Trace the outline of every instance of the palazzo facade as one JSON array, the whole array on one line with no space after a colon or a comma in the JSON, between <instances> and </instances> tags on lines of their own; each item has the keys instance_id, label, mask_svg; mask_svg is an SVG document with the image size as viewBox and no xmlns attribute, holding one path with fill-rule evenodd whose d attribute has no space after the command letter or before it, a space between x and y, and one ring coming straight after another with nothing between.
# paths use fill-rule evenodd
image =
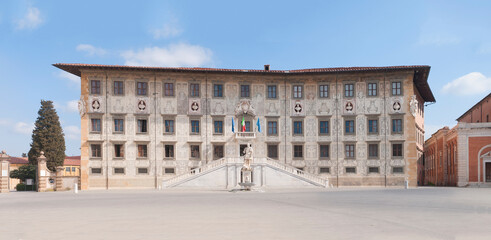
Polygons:
<instances>
[{"instance_id":1,"label":"palazzo facade","mask_svg":"<svg viewBox=\"0 0 491 240\"><path fill-rule=\"evenodd\" d=\"M81 94L79 104L81 119L81 189L110 188L159 188L164 180L185 174L194 169L199 169L221 159L239 159L247 143L251 143L254 149L254 157L271 160L329 180L334 186L391 185L402 185L408 180L411 187L418 184L418 161L422 160L424 139L424 103L436 101L427 82L430 66L357 67L290 70L270 70L268 65L260 70L199 68L170 68L83 64L53 64L57 67L81 78Z\"/></svg>"}]
</instances>

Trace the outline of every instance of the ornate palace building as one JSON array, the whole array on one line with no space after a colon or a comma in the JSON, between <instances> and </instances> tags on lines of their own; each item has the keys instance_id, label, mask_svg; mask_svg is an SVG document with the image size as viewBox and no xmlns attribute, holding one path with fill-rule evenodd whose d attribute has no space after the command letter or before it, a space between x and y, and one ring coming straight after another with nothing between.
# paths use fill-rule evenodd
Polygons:
<instances>
[{"instance_id":1,"label":"ornate palace building","mask_svg":"<svg viewBox=\"0 0 491 240\"><path fill-rule=\"evenodd\" d=\"M159 188L181 186L237 188L243 151L248 142L254 147L253 180L257 187L310 185L321 186L403 185L408 180L410 187L418 184L418 161L422 160L424 137L424 102L436 102L427 82L430 66L351 67L292 70L270 70L268 65L260 70L199 68L177 68L143 67L85 64L54 64L54 66L81 77L81 93L79 107L81 118L81 189L138 187Z\"/></svg>"}]
</instances>

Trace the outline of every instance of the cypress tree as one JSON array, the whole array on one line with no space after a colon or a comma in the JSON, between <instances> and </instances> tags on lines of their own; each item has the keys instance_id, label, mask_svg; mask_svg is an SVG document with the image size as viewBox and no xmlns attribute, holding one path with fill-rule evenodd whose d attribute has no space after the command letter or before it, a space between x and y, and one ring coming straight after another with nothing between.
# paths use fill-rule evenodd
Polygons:
<instances>
[{"instance_id":1,"label":"cypress tree","mask_svg":"<svg viewBox=\"0 0 491 240\"><path fill-rule=\"evenodd\" d=\"M65 145L64 133L61 127L60 122L52 101L47 101L41 100L41 106L38 112L38 117L35 123L35 129L33 130L31 148L28 154L29 164L37 164L37 159L40 155L42 150L47 160L47 166L51 171L55 171L57 166L62 166L64 163L66 146Z\"/></svg>"}]
</instances>

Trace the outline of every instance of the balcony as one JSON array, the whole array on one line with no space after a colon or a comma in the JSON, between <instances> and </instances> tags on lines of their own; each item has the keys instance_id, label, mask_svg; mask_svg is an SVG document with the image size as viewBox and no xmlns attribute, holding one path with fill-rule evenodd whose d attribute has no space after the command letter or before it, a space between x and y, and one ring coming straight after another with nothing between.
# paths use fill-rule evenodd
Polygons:
<instances>
[{"instance_id":1,"label":"balcony","mask_svg":"<svg viewBox=\"0 0 491 240\"><path fill-rule=\"evenodd\" d=\"M238 139L255 139L256 137L256 136L255 132L236 132L235 134L235 138Z\"/></svg>"}]
</instances>

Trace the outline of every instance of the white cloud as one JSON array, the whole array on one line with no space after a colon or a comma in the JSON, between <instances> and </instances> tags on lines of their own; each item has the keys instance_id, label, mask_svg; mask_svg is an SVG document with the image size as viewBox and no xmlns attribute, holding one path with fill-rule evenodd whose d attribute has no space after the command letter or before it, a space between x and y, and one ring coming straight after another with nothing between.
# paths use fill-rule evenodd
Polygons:
<instances>
[{"instance_id":1,"label":"white cloud","mask_svg":"<svg viewBox=\"0 0 491 240\"><path fill-rule=\"evenodd\" d=\"M179 26L177 22L178 21L173 21L170 23L165 23L161 28L152 30L155 40L156 39L166 38L175 37L181 34L183 31Z\"/></svg>"},{"instance_id":2,"label":"white cloud","mask_svg":"<svg viewBox=\"0 0 491 240\"><path fill-rule=\"evenodd\" d=\"M67 103L67 110L71 112L78 112L78 100L72 100L68 102Z\"/></svg>"},{"instance_id":3,"label":"white cloud","mask_svg":"<svg viewBox=\"0 0 491 240\"><path fill-rule=\"evenodd\" d=\"M432 45L437 46L452 45L457 44L461 42L461 39L455 36L449 35L450 34L426 33L428 34L424 34L420 35L418 44L423 45Z\"/></svg>"},{"instance_id":4,"label":"white cloud","mask_svg":"<svg viewBox=\"0 0 491 240\"><path fill-rule=\"evenodd\" d=\"M473 72L458 78L446 84L442 89L443 93L453 94L462 96L466 95L470 95L483 93L491 91L491 77L485 77L482 73L478 72Z\"/></svg>"},{"instance_id":5,"label":"white cloud","mask_svg":"<svg viewBox=\"0 0 491 240\"><path fill-rule=\"evenodd\" d=\"M212 63L212 50L196 45L191 45L184 43L179 43L177 44L171 44L166 47L161 48L159 47L149 47L135 52L132 50L124 51L121 55L125 60L125 65L140 66L174 67L181 67L188 66L197 67Z\"/></svg>"},{"instance_id":6,"label":"white cloud","mask_svg":"<svg viewBox=\"0 0 491 240\"><path fill-rule=\"evenodd\" d=\"M6 119L0 119L0 126L9 126L10 124L10 120Z\"/></svg>"},{"instance_id":7,"label":"white cloud","mask_svg":"<svg viewBox=\"0 0 491 240\"><path fill-rule=\"evenodd\" d=\"M74 83L80 84L80 77L77 76L67 72L59 70L61 71L58 73L58 77L63 78L61 79L66 79Z\"/></svg>"},{"instance_id":8,"label":"white cloud","mask_svg":"<svg viewBox=\"0 0 491 240\"><path fill-rule=\"evenodd\" d=\"M17 21L17 29L34 29L38 27L43 21L39 9L31 6L27 10L27 12L25 16L21 19Z\"/></svg>"},{"instance_id":9,"label":"white cloud","mask_svg":"<svg viewBox=\"0 0 491 240\"><path fill-rule=\"evenodd\" d=\"M29 135L33 133L32 132L34 128L34 124L30 124L23 122L17 122L14 126L14 131L18 133L23 134Z\"/></svg>"},{"instance_id":10,"label":"white cloud","mask_svg":"<svg viewBox=\"0 0 491 240\"><path fill-rule=\"evenodd\" d=\"M94 47L93 45L87 44L79 44L78 46L77 44L76 50L78 51L87 52L85 53L89 56L102 56L106 54L107 52L107 51L101 48Z\"/></svg>"},{"instance_id":11,"label":"white cloud","mask_svg":"<svg viewBox=\"0 0 491 240\"><path fill-rule=\"evenodd\" d=\"M80 135L81 131L79 127L78 126L70 125L68 126L66 126L62 129L64 129L65 136L67 139L76 140L80 140L81 136Z\"/></svg>"}]
</instances>

